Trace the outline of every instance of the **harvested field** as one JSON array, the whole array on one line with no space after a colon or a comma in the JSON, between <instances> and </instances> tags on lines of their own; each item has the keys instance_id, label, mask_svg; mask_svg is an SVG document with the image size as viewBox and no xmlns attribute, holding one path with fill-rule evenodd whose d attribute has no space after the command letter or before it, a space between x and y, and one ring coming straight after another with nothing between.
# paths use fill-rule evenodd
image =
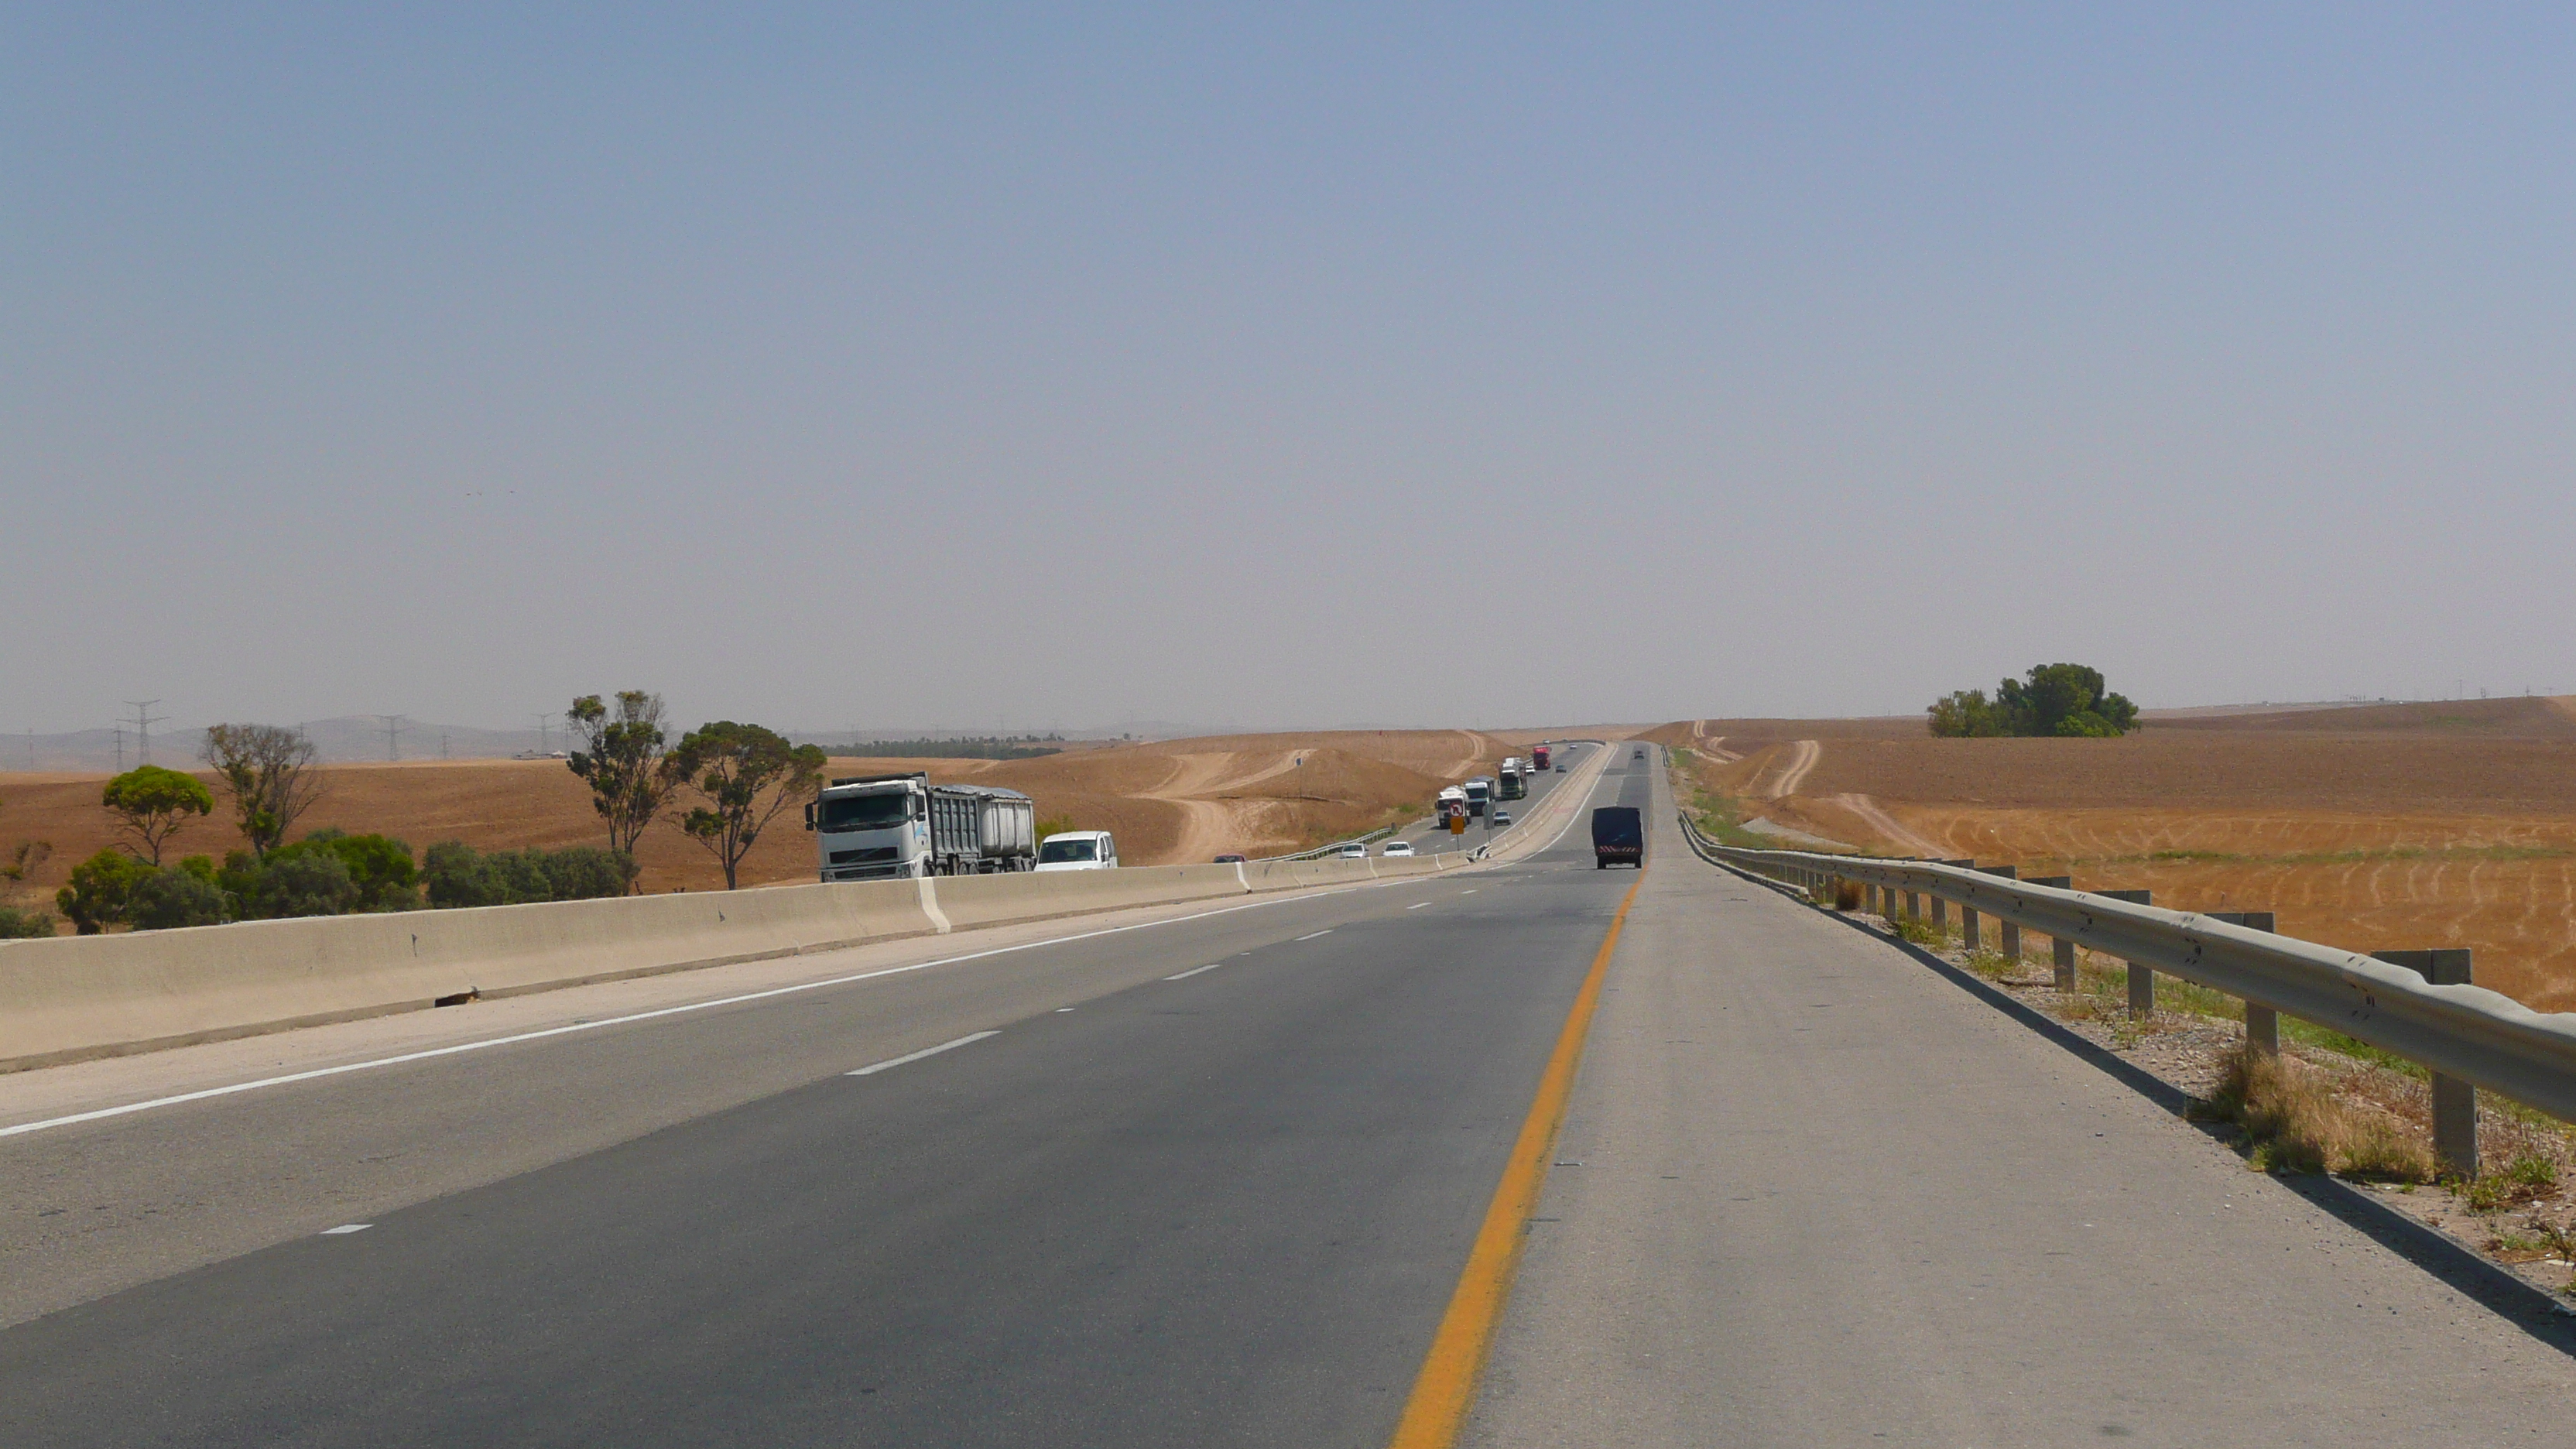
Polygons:
<instances>
[{"instance_id":1,"label":"harvested field","mask_svg":"<svg viewBox=\"0 0 2576 1449\"><path fill-rule=\"evenodd\" d=\"M1151 864L1204 860L1220 852L1279 854L1376 827L1401 810L1424 810L1442 785L1483 772L1540 737L1434 730L1231 736L1086 748L1027 760L833 759L828 777L924 770L933 781L982 783L1030 793L1041 819L1115 831L1126 863ZM475 760L324 766L326 793L294 833L326 827L389 834L420 850L450 838L488 849L604 843L586 785L559 760ZM0 774L0 861L21 841L50 841L53 853L22 882L0 881L0 903L48 910L71 865L118 841L98 798L106 776L95 774ZM723 882L711 855L672 827L656 826L638 845L644 890L717 889ZM800 883L813 879L812 842L791 812L772 825L743 865L745 883ZM191 823L167 843L165 860L201 853L219 857L242 843L220 803L216 815Z\"/></svg>"},{"instance_id":2,"label":"harvested field","mask_svg":"<svg viewBox=\"0 0 2576 1449\"><path fill-rule=\"evenodd\" d=\"M2025 874L2072 874L2079 885L2152 889L2156 903L2189 909L2272 909L2283 931L2356 951L2458 945L2477 950L2477 980L2544 1010L2576 1010L2576 712L2565 699L2511 699L2225 715L2156 723L2124 740L1930 739L1914 721L1707 721L1664 727L1656 736L1681 745L1722 735L1737 761L1698 755L1694 767L1713 787L1743 799L1747 813L1874 850L2017 864ZM1766 795L1797 762L1800 738L1821 745L1793 795Z\"/></svg>"}]
</instances>

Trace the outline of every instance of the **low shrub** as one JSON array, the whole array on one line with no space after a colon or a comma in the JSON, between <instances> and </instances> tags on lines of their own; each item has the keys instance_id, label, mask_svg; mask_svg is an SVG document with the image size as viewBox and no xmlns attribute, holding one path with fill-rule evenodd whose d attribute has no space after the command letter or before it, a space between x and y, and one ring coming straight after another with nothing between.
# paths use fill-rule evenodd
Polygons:
<instances>
[{"instance_id":1,"label":"low shrub","mask_svg":"<svg viewBox=\"0 0 2576 1449\"><path fill-rule=\"evenodd\" d=\"M31 939L52 937L56 933L54 920L49 914L0 905L0 939Z\"/></svg>"},{"instance_id":2,"label":"low shrub","mask_svg":"<svg viewBox=\"0 0 2576 1449\"><path fill-rule=\"evenodd\" d=\"M304 840L272 849L263 860L241 850L230 853L217 879L238 919L276 919L416 909L420 906L419 871L407 844L380 834L351 835L333 828L312 832Z\"/></svg>"},{"instance_id":3,"label":"low shrub","mask_svg":"<svg viewBox=\"0 0 2576 1449\"><path fill-rule=\"evenodd\" d=\"M432 845L423 860L422 877L431 907L454 908L610 897L627 894L635 874L633 859L626 853L585 846L549 851L535 848L485 853L456 840Z\"/></svg>"},{"instance_id":4,"label":"low shrub","mask_svg":"<svg viewBox=\"0 0 2576 1449\"><path fill-rule=\"evenodd\" d=\"M137 931L221 924L229 915L229 899L217 882L216 873L209 856L189 856L177 866L154 870L135 885L128 902L127 918Z\"/></svg>"},{"instance_id":5,"label":"low shrub","mask_svg":"<svg viewBox=\"0 0 2576 1449\"><path fill-rule=\"evenodd\" d=\"M136 887L154 871L152 867L115 848L106 848L72 868L68 883L57 891L56 904L80 935L101 934L109 924L121 924L129 921L131 898Z\"/></svg>"}]
</instances>

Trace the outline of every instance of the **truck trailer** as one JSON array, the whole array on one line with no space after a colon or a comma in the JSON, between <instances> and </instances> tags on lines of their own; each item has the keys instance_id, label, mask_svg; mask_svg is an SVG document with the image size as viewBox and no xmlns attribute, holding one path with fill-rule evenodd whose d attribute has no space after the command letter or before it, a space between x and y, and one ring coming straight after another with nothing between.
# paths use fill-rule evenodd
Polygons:
<instances>
[{"instance_id":1,"label":"truck trailer","mask_svg":"<svg viewBox=\"0 0 2576 1449\"><path fill-rule=\"evenodd\" d=\"M1614 863L1632 865L1642 870L1644 853L1644 836L1641 813L1636 806L1601 806L1591 811L1591 826L1596 855L1596 869L1605 869Z\"/></svg>"},{"instance_id":2,"label":"truck trailer","mask_svg":"<svg viewBox=\"0 0 2576 1449\"><path fill-rule=\"evenodd\" d=\"M1036 847L1033 802L1021 792L988 787L929 784L925 772L834 779L806 809L806 827L817 834L820 879L825 882L1024 871L1033 868Z\"/></svg>"},{"instance_id":3,"label":"truck trailer","mask_svg":"<svg viewBox=\"0 0 2576 1449\"><path fill-rule=\"evenodd\" d=\"M1537 771L1548 771L1551 765L1551 748L1548 744L1543 743L1533 746L1532 760L1533 768Z\"/></svg>"},{"instance_id":4,"label":"truck trailer","mask_svg":"<svg viewBox=\"0 0 2576 1449\"><path fill-rule=\"evenodd\" d=\"M1508 800L1525 798L1527 774L1522 761L1517 757L1504 759L1498 770L1497 799Z\"/></svg>"}]
</instances>

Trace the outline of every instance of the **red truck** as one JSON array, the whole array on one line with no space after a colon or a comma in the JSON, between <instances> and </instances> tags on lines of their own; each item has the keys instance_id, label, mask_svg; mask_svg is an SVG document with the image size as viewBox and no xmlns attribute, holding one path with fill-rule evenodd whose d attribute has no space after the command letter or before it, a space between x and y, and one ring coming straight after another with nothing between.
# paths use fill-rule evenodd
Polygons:
<instances>
[{"instance_id":1,"label":"red truck","mask_svg":"<svg viewBox=\"0 0 2576 1449\"><path fill-rule=\"evenodd\" d=\"M1550 768L1551 760L1550 746L1542 743L1534 746L1532 752L1532 763L1536 771L1545 771Z\"/></svg>"}]
</instances>

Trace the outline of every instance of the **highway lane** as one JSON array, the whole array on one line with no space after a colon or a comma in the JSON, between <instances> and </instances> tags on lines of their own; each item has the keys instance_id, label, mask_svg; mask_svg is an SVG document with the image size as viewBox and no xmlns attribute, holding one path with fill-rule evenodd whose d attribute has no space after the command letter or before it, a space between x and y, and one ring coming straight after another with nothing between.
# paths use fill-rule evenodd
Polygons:
<instances>
[{"instance_id":1,"label":"highway lane","mask_svg":"<svg viewBox=\"0 0 2576 1449\"><path fill-rule=\"evenodd\" d=\"M2090 1442L2374 1446L2567 1443L2576 1382L2564 1331L2526 1332L2280 1181L2251 1171L2225 1146L1918 958L1690 856L1662 794L1654 814L1657 857L1621 937L1555 1158L1574 1164L1555 1171L1528 1227L1527 1250L1465 1442L1479 1446L1906 1443L2027 1447Z\"/></svg>"},{"instance_id":2,"label":"highway lane","mask_svg":"<svg viewBox=\"0 0 2576 1449\"><path fill-rule=\"evenodd\" d=\"M289 1239L126 1286L0 1331L0 1443L634 1443L1373 1444L1385 1441L1577 986L1633 874L1594 872L1579 821L1558 849L1502 869L1300 900L854 986L422 1063L0 1142L7 1181L45 1184L63 1217L90 1208L102 1181L222 1239L260 1210L294 1218ZM3 1258L13 1279L82 1263L76 1236ZM864 1077L844 1073L984 1030L997 1034ZM1597 796L1642 799L1650 781L1620 765Z\"/></svg>"}]
</instances>

